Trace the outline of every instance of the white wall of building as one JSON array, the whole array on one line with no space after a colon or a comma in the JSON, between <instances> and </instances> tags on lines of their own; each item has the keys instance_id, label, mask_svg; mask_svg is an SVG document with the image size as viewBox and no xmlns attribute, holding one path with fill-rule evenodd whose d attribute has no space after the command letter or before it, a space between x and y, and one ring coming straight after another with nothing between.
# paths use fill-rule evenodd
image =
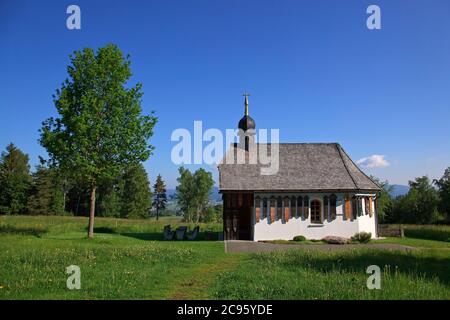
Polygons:
<instances>
[{"instance_id":1,"label":"white wall of building","mask_svg":"<svg viewBox=\"0 0 450 320\"><path fill-rule=\"evenodd\" d=\"M326 213L324 218L323 197L328 194L302 194L300 196L308 196L310 202L316 199L321 201L322 207L322 219L323 223L319 224L311 223L311 212L309 212L307 219L290 217L288 221L284 221L284 218L280 219L275 218L275 222L269 223L270 211L270 204L265 218L261 218L259 222L256 222L255 214L253 211L253 237L254 241L267 240L292 240L294 236L302 235L308 239L321 239L327 236L338 236L348 238L359 232L370 232L374 238L376 235L376 226L375 213L371 216L365 212L364 198L362 201L363 214L353 220L345 218L344 208L345 204L344 198L344 194L337 194L336 217L334 220L328 221ZM300 194L277 194L276 193L270 194L265 193L261 194L256 193L255 196L262 198L293 196L299 196ZM263 216L262 211L265 208L261 207L261 217ZM372 203L373 212L376 204ZM284 216L284 209L283 207L282 211ZM309 211L311 210L311 206L309 206Z\"/></svg>"}]
</instances>

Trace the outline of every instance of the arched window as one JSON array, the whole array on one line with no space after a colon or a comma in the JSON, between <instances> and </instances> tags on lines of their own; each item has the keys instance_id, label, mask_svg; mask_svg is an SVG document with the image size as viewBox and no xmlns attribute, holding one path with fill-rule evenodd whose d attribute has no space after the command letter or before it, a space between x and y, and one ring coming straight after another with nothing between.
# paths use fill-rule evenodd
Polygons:
<instances>
[{"instance_id":1,"label":"arched window","mask_svg":"<svg viewBox=\"0 0 450 320\"><path fill-rule=\"evenodd\" d=\"M258 195L255 199L255 221L258 222L260 221L261 215L261 200L259 196Z\"/></svg>"},{"instance_id":2,"label":"arched window","mask_svg":"<svg viewBox=\"0 0 450 320\"><path fill-rule=\"evenodd\" d=\"M322 223L321 204L322 203L318 200L313 200L311 203L311 223Z\"/></svg>"},{"instance_id":3,"label":"arched window","mask_svg":"<svg viewBox=\"0 0 450 320\"><path fill-rule=\"evenodd\" d=\"M365 213L366 215L369 214L371 215L371 210L370 201L371 201L369 197L365 197L364 199L365 205Z\"/></svg>"},{"instance_id":4,"label":"arched window","mask_svg":"<svg viewBox=\"0 0 450 320\"><path fill-rule=\"evenodd\" d=\"M297 199L297 213L298 217L304 217L303 212L303 198L300 196L298 196Z\"/></svg>"},{"instance_id":5,"label":"arched window","mask_svg":"<svg viewBox=\"0 0 450 320\"><path fill-rule=\"evenodd\" d=\"M291 210L291 217L296 218L297 218L296 202L296 198L293 196L292 195L290 204Z\"/></svg>"},{"instance_id":6,"label":"arched window","mask_svg":"<svg viewBox=\"0 0 450 320\"><path fill-rule=\"evenodd\" d=\"M277 199L277 220L282 219L282 198L280 195Z\"/></svg>"},{"instance_id":7,"label":"arched window","mask_svg":"<svg viewBox=\"0 0 450 320\"><path fill-rule=\"evenodd\" d=\"M308 219L309 213L309 197L307 196L306 195L303 199L303 215L305 219Z\"/></svg>"},{"instance_id":8,"label":"arched window","mask_svg":"<svg viewBox=\"0 0 450 320\"><path fill-rule=\"evenodd\" d=\"M263 198L263 204L262 215L262 219L265 219L266 218L268 214L267 209L268 211L268 202L267 198Z\"/></svg>"},{"instance_id":9,"label":"arched window","mask_svg":"<svg viewBox=\"0 0 450 320\"><path fill-rule=\"evenodd\" d=\"M358 216L362 216L363 215L363 211L362 198L360 197L357 198L358 208Z\"/></svg>"},{"instance_id":10,"label":"arched window","mask_svg":"<svg viewBox=\"0 0 450 320\"><path fill-rule=\"evenodd\" d=\"M270 223L274 222L275 220L276 203L275 197L272 196L270 199Z\"/></svg>"},{"instance_id":11,"label":"arched window","mask_svg":"<svg viewBox=\"0 0 450 320\"><path fill-rule=\"evenodd\" d=\"M336 219L336 213L337 199L336 195L332 194L330 197L330 216L331 220L332 220Z\"/></svg>"},{"instance_id":12,"label":"arched window","mask_svg":"<svg viewBox=\"0 0 450 320\"><path fill-rule=\"evenodd\" d=\"M329 198L328 196L324 196L323 200L324 202L324 219L330 219L329 214Z\"/></svg>"},{"instance_id":13,"label":"arched window","mask_svg":"<svg viewBox=\"0 0 450 320\"><path fill-rule=\"evenodd\" d=\"M290 217L291 217L291 213L289 212L291 208L290 207L289 202L289 198L287 195L283 200L283 207L284 221L287 222L288 222Z\"/></svg>"}]
</instances>

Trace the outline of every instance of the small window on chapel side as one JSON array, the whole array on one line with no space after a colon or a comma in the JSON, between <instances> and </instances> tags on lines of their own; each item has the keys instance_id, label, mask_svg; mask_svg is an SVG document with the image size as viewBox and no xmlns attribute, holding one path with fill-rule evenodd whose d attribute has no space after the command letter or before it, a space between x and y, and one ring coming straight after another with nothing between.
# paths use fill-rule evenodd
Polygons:
<instances>
[{"instance_id":1,"label":"small window on chapel side","mask_svg":"<svg viewBox=\"0 0 450 320\"><path fill-rule=\"evenodd\" d=\"M283 204L281 196L280 195L277 199L277 218L278 220L282 219L282 208Z\"/></svg>"},{"instance_id":2,"label":"small window on chapel side","mask_svg":"<svg viewBox=\"0 0 450 320\"><path fill-rule=\"evenodd\" d=\"M267 198L263 198L263 205L262 214L262 218L266 218L268 214L268 200Z\"/></svg>"}]
</instances>

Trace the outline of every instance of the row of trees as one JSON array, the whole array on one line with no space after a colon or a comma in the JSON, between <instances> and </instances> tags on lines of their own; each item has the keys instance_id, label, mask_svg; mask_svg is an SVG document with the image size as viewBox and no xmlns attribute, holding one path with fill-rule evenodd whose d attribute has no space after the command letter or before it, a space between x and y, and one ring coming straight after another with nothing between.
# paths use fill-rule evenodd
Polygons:
<instances>
[{"instance_id":1,"label":"row of trees","mask_svg":"<svg viewBox=\"0 0 450 320\"><path fill-rule=\"evenodd\" d=\"M445 170L443 177L437 180L431 180L426 176L418 177L414 180L409 182L409 193L394 198L391 196L392 188L387 181L382 182L376 179L380 186L382 186L382 192L378 202L380 223L402 223L421 224L450 223L450 167Z\"/></svg>"},{"instance_id":2,"label":"row of trees","mask_svg":"<svg viewBox=\"0 0 450 320\"><path fill-rule=\"evenodd\" d=\"M77 180L73 175L66 175L64 171L57 167L48 167L42 159L34 172L30 174L29 157L11 143L1 155L0 166L0 214L64 215L62 214L85 215L89 209L90 199L90 189L81 179ZM164 209L167 202L165 184L161 176L158 176L154 187L155 193L151 192L148 176L142 164L131 164L113 178L99 180L96 196L96 211L99 216L130 218L148 217L152 204L157 212Z\"/></svg>"},{"instance_id":3,"label":"row of trees","mask_svg":"<svg viewBox=\"0 0 450 320\"><path fill-rule=\"evenodd\" d=\"M1 155L0 166L0 214L63 215L67 214L76 215L85 215L89 212L90 198L90 187L81 180L77 180L71 175L66 175L64 171L57 167L48 167L43 159L32 174L30 170L29 157L18 148L11 143ZM161 174L157 176L152 192L147 174L142 164L134 164L129 166L113 178L99 180L96 195L95 210L98 216L109 217L134 218L148 218L153 207L157 219L166 208L167 202L166 186ZM179 206L180 212L186 222L221 222L222 214L221 206L211 204L210 197L214 183L211 173L201 168L193 173L182 167L179 170L178 186L175 197Z\"/></svg>"}]
</instances>

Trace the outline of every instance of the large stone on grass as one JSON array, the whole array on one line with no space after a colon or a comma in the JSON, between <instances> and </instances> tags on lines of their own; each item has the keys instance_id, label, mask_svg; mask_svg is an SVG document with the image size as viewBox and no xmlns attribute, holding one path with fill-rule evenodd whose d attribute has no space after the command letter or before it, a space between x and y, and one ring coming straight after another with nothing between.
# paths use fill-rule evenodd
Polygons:
<instances>
[{"instance_id":1,"label":"large stone on grass","mask_svg":"<svg viewBox=\"0 0 450 320\"><path fill-rule=\"evenodd\" d=\"M346 244L350 241L346 238L345 238L337 236L326 236L321 240L329 244Z\"/></svg>"}]
</instances>

